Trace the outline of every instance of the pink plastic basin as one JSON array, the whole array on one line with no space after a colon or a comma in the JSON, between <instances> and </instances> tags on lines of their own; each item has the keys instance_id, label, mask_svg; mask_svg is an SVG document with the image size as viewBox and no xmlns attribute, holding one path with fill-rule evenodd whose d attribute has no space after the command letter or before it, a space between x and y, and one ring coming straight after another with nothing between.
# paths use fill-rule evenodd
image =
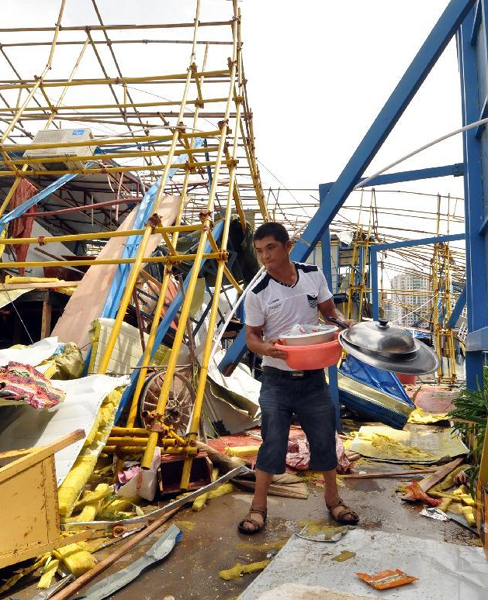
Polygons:
<instances>
[{"instance_id":1,"label":"pink plastic basin","mask_svg":"<svg viewBox=\"0 0 488 600\"><path fill-rule=\"evenodd\" d=\"M341 356L342 348L337 339L339 333L335 333L335 338L333 341L305 346L291 346L279 344L275 344L276 348L287 353L287 357L285 361L290 368L298 370L305 370L320 369L337 364Z\"/></svg>"}]
</instances>

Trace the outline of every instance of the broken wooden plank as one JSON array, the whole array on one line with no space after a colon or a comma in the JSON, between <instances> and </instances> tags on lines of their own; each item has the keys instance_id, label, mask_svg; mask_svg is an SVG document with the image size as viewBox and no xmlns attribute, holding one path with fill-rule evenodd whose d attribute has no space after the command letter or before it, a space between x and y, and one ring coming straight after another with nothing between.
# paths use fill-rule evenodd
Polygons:
<instances>
[{"instance_id":1,"label":"broken wooden plank","mask_svg":"<svg viewBox=\"0 0 488 600\"><path fill-rule=\"evenodd\" d=\"M441 482L446 477L464 461L464 457L459 457L452 461L441 466L435 470L435 472L425 478L418 483L420 487L425 493L434 486ZM417 500L413 495L408 493L400 498L404 501L410 502L414 502Z\"/></svg>"}]
</instances>

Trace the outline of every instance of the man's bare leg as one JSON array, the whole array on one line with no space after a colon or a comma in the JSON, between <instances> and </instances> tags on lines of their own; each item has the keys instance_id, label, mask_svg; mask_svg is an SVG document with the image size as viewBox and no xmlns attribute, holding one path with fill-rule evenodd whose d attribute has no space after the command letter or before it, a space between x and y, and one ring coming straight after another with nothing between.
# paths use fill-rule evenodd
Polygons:
<instances>
[{"instance_id":1,"label":"man's bare leg","mask_svg":"<svg viewBox=\"0 0 488 600\"><path fill-rule=\"evenodd\" d=\"M256 476L256 483L255 490L251 507L256 509L263 510L267 508L267 495L273 476L273 475L258 469L255 470ZM251 508L251 513L250 517L255 521L261 525L264 523L264 519L261 513L253 512ZM254 530L255 528L252 523L248 523L244 522L243 527L247 530Z\"/></svg>"},{"instance_id":2,"label":"man's bare leg","mask_svg":"<svg viewBox=\"0 0 488 600\"><path fill-rule=\"evenodd\" d=\"M324 493L325 499L326 504L330 506L336 504L339 499L339 495L336 477L336 469L331 470L323 472L325 487Z\"/></svg>"},{"instance_id":3,"label":"man's bare leg","mask_svg":"<svg viewBox=\"0 0 488 600\"><path fill-rule=\"evenodd\" d=\"M332 516L341 523L346 524L349 522L352 524L356 524L358 520L358 515L353 510L341 503L337 484L336 473L336 469L334 469L329 471L323 472L323 474L325 485L325 489L324 493L326 505L329 507L335 507L331 509Z\"/></svg>"}]
</instances>

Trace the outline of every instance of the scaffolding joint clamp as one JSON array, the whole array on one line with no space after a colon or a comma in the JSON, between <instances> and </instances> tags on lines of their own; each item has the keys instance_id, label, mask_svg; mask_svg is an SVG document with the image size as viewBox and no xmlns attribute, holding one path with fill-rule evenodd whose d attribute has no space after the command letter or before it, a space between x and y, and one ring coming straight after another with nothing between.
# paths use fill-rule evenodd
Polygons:
<instances>
[{"instance_id":1,"label":"scaffolding joint clamp","mask_svg":"<svg viewBox=\"0 0 488 600\"><path fill-rule=\"evenodd\" d=\"M228 126L229 121L228 119L224 119L224 120L219 121L217 125L220 131L222 131L224 127Z\"/></svg>"},{"instance_id":2,"label":"scaffolding joint clamp","mask_svg":"<svg viewBox=\"0 0 488 600\"><path fill-rule=\"evenodd\" d=\"M46 245L45 238L47 236L42 235L40 236L38 236L38 238L37 243L41 246L42 246Z\"/></svg>"},{"instance_id":3,"label":"scaffolding joint clamp","mask_svg":"<svg viewBox=\"0 0 488 600\"><path fill-rule=\"evenodd\" d=\"M150 226L153 230L158 227L162 227L164 225L163 224L160 217L157 213L153 213L146 223L146 226Z\"/></svg>"},{"instance_id":4,"label":"scaffolding joint clamp","mask_svg":"<svg viewBox=\"0 0 488 600\"><path fill-rule=\"evenodd\" d=\"M195 106L199 108L204 108L205 104L203 100L201 99L196 99L195 102Z\"/></svg>"},{"instance_id":5,"label":"scaffolding joint clamp","mask_svg":"<svg viewBox=\"0 0 488 600\"><path fill-rule=\"evenodd\" d=\"M202 231L210 231L213 225L212 213L209 211L201 211L199 214L199 218L204 225L202 229Z\"/></svg>"}]
</instances>

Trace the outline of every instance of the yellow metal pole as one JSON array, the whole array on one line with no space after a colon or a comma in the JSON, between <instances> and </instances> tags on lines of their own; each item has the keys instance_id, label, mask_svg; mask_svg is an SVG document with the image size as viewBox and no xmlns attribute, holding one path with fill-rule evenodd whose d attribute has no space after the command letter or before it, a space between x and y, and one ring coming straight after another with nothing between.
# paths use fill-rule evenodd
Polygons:
<instances>
[{"instance_id":1,"label":"yellow metal pole","mask_svg":"<svg viewBox=\"0 0 488 600\"><path fill-rule=\"evenodd\" d=\"M144 83L153 84L166 82L172 84L186 79L187 73L177 73L179 74L157 75L138 77L96 78L90 79L79 79L71 81L67 85L65 81L46 80L42 82L44 88L51 88L62 87L66 85L70 87L75 87L89 85L117 85L137 84ZM37 85L36 90L39 85L39 80L28 80L24 83L0 84L0 90L26 89L33 85ZM194 73L194 77L217 78L230 75L227 69ZM64 5L66 0L62 0Z\"/></svg>"},{"instance_id":2,"label":"yellow metal pole","mask_svg":"<svg viewBox=\"0 0 488 600\"><path fill-rule=\"evenodd\" d=\"M80 241L84 241L96 239L109 239L115 237L126 237L144 235L144 229L134 229L130 230L119 230L81 234L72 234L57 236L43 236L41 242L38 238L10 238L2 240L2 244L8 245L27 244L47 244L60 242L62 243ZM153 232L162 234L163 233L188 232L197 231L203 228L203 224L193 224L191 225L184 225L161 227L155 227Z\"/></svg>"},{"instance_id":3,"label":"yellow metal pole","mask_svg":"<svg viewBox=\"0 0 488 600\"><path fill-rule=\"evenodd\" d=\"M138 258L96 259L92 260L78 260L46 261L41 261L11 262L1 263L0 269L37 267L56 266L100 266L114 264L136 264ZM198 254L180 254L173 255L150 257L142 257L141 263L165 263L169 264L173 263L190 261L196 259ZM220 258L220 252L203 253L203 258L211 260Z\"/></svg>"},{"instance_id":4,"label":"yellow metal pole","mask_svg":"<svg viewBox=\"0 0 488 600\"><path fill-rule=\"evenodd\" d=\"M54 52L59 34L63 14L66 2L66 0L62 0L53 38L50 52L46 66L42 74L30 83L20 84L20 89L26 89L32 86L26 98L18 110L2 135L0 139L0 143L4 143L5 139L9 136L16 124L21 117L24 110L42 83L44 78L51 68ZM0 86L3 89L13 89L17 87L15 84L11 86ZM66 82L61 82L58 86L64 86Z\"/></svg>"},{"instance_id":5,"label":"yellow metal pole","mask_svg":"<svg viewBox=\"0 0 488 600\"><path fill-rule=\"evenodd\" d=\"M220 299L220 295L225 267L226 255L231 217L232 207L233 189L236 183L236 167L235 165L230 168L230 179L224 225L222 236L221 248L222 256L219 260L214 287L214 291L210 313L208 327L208 333L205 341L194 405L191 418L187 440L190 448L196 445L196 441L201 415L207 378L213 343L213 334L216 324ZM191 469L192 459L191 455L185 459L181 481L181 489L187 489L189 482ZM234 145L234 157L236 156L237 150L236 138ZM240 102L237 106L237 114L240 110Z\"/></svg>"},{"instance_id":6,"label":"yellow metal pole","mask_svg":"<svg viewBox=\"0 0 488 600\"><path fill-rule=\"evenodd\" d=\"M148 367L155 341L157 330L165 301L171 275L171 268L167 268L165 271L157 303L153 315L150 331L142 359L136 386L133 394L127 422L127 427L133 427L137 416L137 410L141 391L144 385ZM190 174L190 170L186 168L181 194L182 199L176 220L177 226L181 223ZM198 118L201 105L196 104L192 130L197 130ZM171 241L174 248L176 249L180 231L176 230ZM205 53L202 70L205 70L208 50L207 45ZM203 230L203 223L199 228Z\"/></svg>"},{"instance_id":7,"label":"yellow metal pole","mask_svg":"<svg viewBox=\"0 0 488 600\"><path fill-rule=\"evenodd\" d=\"M105 373L107 368L129 303L142 265L145 251L153 230L152 226L148 226L140 243L135 262L130 274L111 333L109 337L105 351L100 363L98 373ZM181 132L181 128L178 124L174 131L167 162L161 179L157 196L154 202L154 210L156 213L164 193L165 186L170 170L170 164ZM198 28L198 24L200 11L200 0L197 0L195 23L192 51L192 58L186 76L186 81L180 108L180 115L177 123L182 123L182 116L184 111L192 77L191 65L195 52ZM157 441L157 434L156 436L153 451Z\"/></svg>"},{"instance_id":8,"label":"yellow metal pole","mask_svg":"<svg viewBox=\"0 0 488 600\"><path fill-rule=\"evenodd\" d=\"M230 67L230 84L224 120L220 122L221 128L221 133L212 182L207 208L207 213L204 217L204 223L205 227L200 238L197 254L190 279L186 296L182 306L179 322L165 376L158 400L156 411L161 416L164 412L179 352L185 331L193 295L205 246L208 236L217 188L221 165L223 161L224 150L228 128L228 121L233 93L236 74L236 47L237 43L236 32L237 20L233 21L233 34L234 46L233 57ZM142 468L149 468L152 460L157 441L157 431L151 431L145 453L141 463Z\"/></svg>"},{"instance_id":9,"label":"yellow metal pole","mask_svg":"<svg viewBox=\"0 0 488 600\"><path fill-rule=\"evenodd\" d=\"M53 40L51 46L50 52L46 66L41 76L35 81L34 86L28 94L21 107L17 109L15 114L12 120L0 138L0 148L1 148L19 120L27 106L35 94L47 72L51 69L53 56L60 30L62 18L64 11L66 0L62 0L57 21L55 26ZM2 204L0 208L0 217L3 215L11 200L21 180L17 172L13 172L16 178L12 186ZM8 158L2 147L2 155ZM25 170L28 169L26 165Z\"/></svg>"},{"instance_id":10,"label":"yellow metal pole","mask_svg":"<svg viewBox=\"0 0 488 600\"><path fill-rule=\"evenodd\" d=\"M184 165L177 163L173 164L155 165L140 165L126 166L106 167L75 169L64 169L50 170L48 174L52 175L79 174L83 175L92 174L100 174L145 171L166 171L174 168L178 169L187 168L197 171L203 167L215 165L215 161L209 161L195 162ZM7 177L18 176L22 177L33 176L31 177L45 176L46 171L33 169L24 171L0 171L0 177ZM226 164L226 161L222 161Z\"/></svg>"}]
</instances>

